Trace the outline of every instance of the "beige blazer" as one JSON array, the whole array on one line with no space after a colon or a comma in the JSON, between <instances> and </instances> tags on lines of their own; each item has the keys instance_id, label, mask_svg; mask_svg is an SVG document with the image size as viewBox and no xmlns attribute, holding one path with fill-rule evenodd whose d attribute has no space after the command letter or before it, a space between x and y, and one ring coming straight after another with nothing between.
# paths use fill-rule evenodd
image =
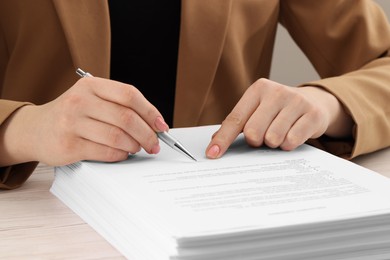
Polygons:
<instances>
[{"instance_id":1,"label":"beige blazer","mask_svg":"<svg viewBox=\"0 0 390 260\"><path fill-rule=\"evenodd\" d=\"M354 140L334 140L323 138L312 141L329 151L345 157L352 157L390 146L390 108L387 104L390 99L390 27L385 15L374 2L367 0L344 1L338 0L285 0L281 1L275 0L182 0L181 23L174 118L174 125L178 127L220 123L236 103L249 85L259 78L269 76L274 41L278 21L283 24L313 64L323 80L305 84L322 86L338 97L355 121ZM75 69L81 67L96 76L109 77L110 49L110 21L107 0L13 0L0 2L0 124L26 101L38 104L48 102L64 92L78 80ZM0 168L0 188L15 188L25 181L35 167L34 162Z\"/></svg>"}]
</instances>

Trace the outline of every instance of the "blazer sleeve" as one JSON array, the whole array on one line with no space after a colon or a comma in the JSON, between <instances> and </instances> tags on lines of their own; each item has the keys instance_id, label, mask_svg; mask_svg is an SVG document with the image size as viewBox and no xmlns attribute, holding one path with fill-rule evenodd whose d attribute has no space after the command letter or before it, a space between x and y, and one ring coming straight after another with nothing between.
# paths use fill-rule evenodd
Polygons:
<instances>
[{"instance_id":1,"label":"blazer sleeve","mask_svg":"<svg viewBox=\"0 0 390 260\"><path fill-rule=\"evenodd\" d=\"M20 164L4 167L0 167L0 189L13 189L18 187L22 185L29 177L34 170L38 163L36 162L31 162L27 163ZM26 102L19 102L4 100L0 100L0 125L2 125L11 114L18 109L23 106L30 104Z\"/></svg>"},{"instance_id":2,"label":"blazer sleeve","mask_svg":"<svg viewBox=\"0 0 390 260\"><path fill-rule=\"evenodd\" d=\"M381 8L371 0L286 0L281 2L280 15L280 22L287 29L294 40L306 55L320 75L320 80L303 84L301 86L312 85L321 87L334 94L344 106L346 111L350 114L354 121L353 140L337 140L324 136L311 142L323 147L331 152L347 158L354 157L390 146L390 59L389 55L390 45L390 27L386 16Z\"/></svg>"}]
</instances>

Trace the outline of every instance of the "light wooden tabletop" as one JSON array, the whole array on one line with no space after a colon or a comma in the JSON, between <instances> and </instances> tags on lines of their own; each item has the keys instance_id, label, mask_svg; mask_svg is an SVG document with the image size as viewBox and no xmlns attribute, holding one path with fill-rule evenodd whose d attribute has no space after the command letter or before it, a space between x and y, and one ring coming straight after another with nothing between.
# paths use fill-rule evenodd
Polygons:
<instances>
[{"instance_id":1,"label":"light wooden tabletop","mask_svg":"<svg viewBox=\"0 0 390 260\"><path fill-rule=\"evenodd\" d=\"M124 259L119 252L115 249L90 227L49 192L53 178L53 168L43 165L39 165L35 172L25 184L20 189L9 191L0 191L0 259ZM390 177L390 148L357 158L353 162Z\"/></svg>"}]
</instances>

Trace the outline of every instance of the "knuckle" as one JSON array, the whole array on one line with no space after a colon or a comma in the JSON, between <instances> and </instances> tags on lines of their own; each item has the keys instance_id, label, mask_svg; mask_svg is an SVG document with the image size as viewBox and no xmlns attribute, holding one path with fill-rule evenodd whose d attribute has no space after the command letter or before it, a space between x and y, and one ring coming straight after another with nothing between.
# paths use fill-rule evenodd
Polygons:
<instances>
[{"instance_id":1,"label":"knuckle","mask_svg":"<svg viewBox=\"0 0 390 260\"><path fill-rule=\"evenodd\" d=\"M218 131L213 137L213 139L212 137L214 143L217 143L221 145L225 145L229 143L229 139L227 135L223 132L225 131Z\"/></svg>"},{"instance_id":2,"label":"knuckle","mask_svg":"<svg viewBox=\"0 0 390 260\"><path fill-rule=\"evenodd\" d=\"M135 122L137 117L135 112L129 109L125 108L124 107L120 115L120 122L127 128L131 127Z\"/></svg>"},{"instance_id":3,"label":"knuckle","mask_svg":"<svg viewBox=\"0 0 390 260\"><path fill-rule=\"evenodd\" d=\"M253 84L249 87L249 91L256 93L257 93L265 88L267 88L269 85L269 80L268 80L264 78L259 78L261 79L256 80L254 84Z\"/></svg>"},{"instance_id":4,"label":"knuckle","mask_svg":"<svg viewBox=\"0 0 390 260\"><path fill-rule=\"evenodd\" d=\"M124 160L127 158L128 154L128 153L111 147L107 147L105 154L105 161L110 162L112 162Z\"/></svg>"},{"instance_id":5,"label":"knuckle","mask_svg":"<svg viewBox=\"0 0 390 260\"><path fill-rule=\"evenodd\" d=\"M265 78L260 78L254 82L256 83L252 85L255 86L261 86L259 87L264 86L269 85L269 84L271 81Z\"/></svg>"},{"instance_id":6,"label":"knuckle","mask_svg":"<svg viewBox=\"0 0 390 260\"><path fill-rule=\"evenodd\" d=\"M303 137L299 135L289 133L286 137L286 138L281 147L284 150L292 150L294 149L303 143Z\"/></svg>"},{"instance_id":7,"label":"knuckle","mask_svg":"<svg viewBox=\"0 0 390 260\"><path fill-rule=\"evenodd\" d=\"M145 143L148 151L150 151L154 145L156 145L158 142L156 134L152 131L147 131L146 133L145 131L145 135L144 137L146 141Z\"/></svg>"},{"instance_id":8,"label":"knuckle","mask_svg":"<svg viewBox=\"0 0 390 260\"><path fill-rule=\"evenodd\" d=\"M121 85L121 96L125 98L126 102L127 103L131 104L137 98L139 94L138 90L134 87L130 85Z\"/></svg>"},{"instance_id":9,"label":"knuckle","mask_svg":"<svg viewBox=\"0 0 390 260\"><path fill-rule=\"evenodd\" d=\"M258 147L262 146L263 143L261 139L248 139L246 136L246 140L247 144L253 147Z\"/></svg>"},{"instance_id":10,"label":"knuckle","mask_svg":"<svg viewBox=\"0 0 390 260\"><path fill-rule=\"evenodd\" d=\"M307 118L307 122L306 122L309 126L310 122L312 125L317 125L318 123L323 124L321 123L327 120L327 118L321 109L315 106L312 106L306 114Z\"/></svg>"},{"instance_id":11,"label":"knuckle","mask_svg":"<svg viewBox=\"0 0 390 260\"><path fill-rule=\"evenodd\" d=\"M157 108L156 109L153 105L149 105L151 106L147 109L146 114L147 118L151 119L152 117L153 119L158 117L159 114Z\"/></svg>"},{"instance_id":12,"label":"knuckle","mask_svg":"<svg viewBox=\"0 0 390 260\"><path fill-rule=\"evenodd\" d=\"M243 117L241 113L237 112L233 111L235 112L231 112L225 119L223 123L228 124L232 124L236 126L238 126L242 125L243 121Z\"/></svg>"},{"instance_id":13,"label":"knuckle","mask_svg":"<svg viewBox=\"0 0 390 260\"><path fill-rule=\"evenodd\" d=\"M305 97L296 92L291 92L290 99L291 99L291 103L295 104L293 105L297 105L306 104L307 102L307 101Z\"/></svg>"},{"instance_id":14,"label":"knuckle","mask_svg":"<svg viewBox=\"0 0 390 260\"><path fill-rule=\"evenodd\" d=\"M134 154L135 154L141 150L141 146L139 145L132 145L129 149L129 153Z\"/></svg>"},{"instance_id":15,"label":"knuckle","mask_svg":"<svg viewBox=\"0 0 390 260\"><path fill-rule=\"evenodd\" d=\"M322 120L324 117L323 111L319 108L315 106L313 108L312 106L311 113L311 114L313 118L318 120Z\"/></svg>"},{"instance_id":16,"label":"knuckle","mask_svg":"<svg viewBox=\"0 0 390 260\"><path fill-rule=\"evenodd\" d=\"M275 132L267 132L265 136L265 140L263 141L267 144L266 145L272 148L275 148L279 146L282 142L282 137L279 133Z\"/></svg>"},{"instance_id":17,"label":"knuckle","mask_svg":"<svg viewBox=\"0 0 390 260\"><path fill-rule=\"evenodd\" d=\"M259 131L255 131L254 129L244 129L244 134L246 142L250 145L254 147L258 147L262 145L263 143L263 138L260 133Z\"/></svg>"},{"instance_id":18,"label":"knuckle","mask_svg":"<svg viewBox=\"0 0 390 260\"><path fill-rule=\"evenodd\" d=\"M122 137L124 133L122 130L114 126L112 126L109 128L108 137L108 141L111 146L116 147L121 144Z\"/></svg>"},{"instance_id":19,"label":"knuckle","mask_svg":"<svg viewBox=\"0 0 390 260\"><path fill-rule=\"evenodd\" d=\"M288 121L289 123L292 117L292 115L288 113L279 113L276 118L278 122L278 127L286 126L287 123L288 125Z\"/></svg>"},{"instance_id":20,"label":"knuckle","mask_svg":"<svg viewBox=\"0 0 390 260\"><path fill-rule=\"evenodd\" d=\"M285 97L290 93L287 90L287 88L285 86L277 84L278 85L273 86L273 95L275 99L285 99Z\"/></svg>"},{"instance_id":21,"label":"knuckle","mask_svg":"<svg viewBox=\"0 0 390 260\"><path fill-rule=\"evenodd\" d=\"M67 93L64 97L63 101L63 105L65 109L69 108L76 109L80 107L82 107L83 101L83 96L77 93L73 92L71 93Z\"/></svg>"}]
</instances>

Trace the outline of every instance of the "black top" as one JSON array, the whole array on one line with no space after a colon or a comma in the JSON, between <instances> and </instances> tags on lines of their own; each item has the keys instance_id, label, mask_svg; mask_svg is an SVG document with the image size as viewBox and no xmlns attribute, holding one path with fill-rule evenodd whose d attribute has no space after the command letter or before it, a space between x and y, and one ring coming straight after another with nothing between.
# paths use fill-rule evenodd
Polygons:
<instances>
[{"instance_id":1,"label":"black top","mask_svg":"<svg viewBox=\"0 0 390 260\"><path fill-rule=\"evenodd\" d=\"M162 114L168 125L172 126L176 77L180 22L180 18L181 0L175 0L164 1L158 0L143 0L139 1L129 0L125 1L111 0L109 3L111 26L111 79L134 85L140 90L143 94Z\"/></svg>"}]
</instances>

